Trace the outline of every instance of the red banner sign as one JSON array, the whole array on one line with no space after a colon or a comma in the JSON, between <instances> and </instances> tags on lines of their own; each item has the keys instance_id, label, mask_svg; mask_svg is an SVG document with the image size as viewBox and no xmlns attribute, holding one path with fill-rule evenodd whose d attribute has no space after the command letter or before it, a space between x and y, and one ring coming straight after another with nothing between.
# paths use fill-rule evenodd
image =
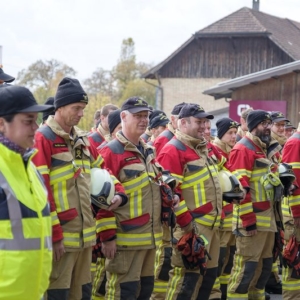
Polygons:
<instances>
[{"instance_id":1,"label":"red banner sign","mask_svg":"<svg viewBox=\"0 0 300 300\"><path fill-rule=\"evenodd\" d=\"M229 102L229 117L236 121L240 122L240 118L242 111L251 107L254 109L259 109L267 111L279 111L283 113L286 117L286 101L282 101L272 100L268 101L262 100L234 100Z\"/></svg>"}]
</instances>

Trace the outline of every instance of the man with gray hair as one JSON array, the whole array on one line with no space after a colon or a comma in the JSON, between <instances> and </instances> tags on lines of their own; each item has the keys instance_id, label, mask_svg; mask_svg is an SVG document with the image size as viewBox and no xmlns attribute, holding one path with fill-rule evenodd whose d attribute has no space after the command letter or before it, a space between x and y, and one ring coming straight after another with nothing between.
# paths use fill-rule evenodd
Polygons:
<instances>
[{"instance_id":1,"label":"man with gray hair","mask_svg":"<svg viewBox=\"0 0 300 300\"><path fill-rule=\"evenodd\" d=\"M116 138L99 150L104 160L104 165L109 168L114 176L122 183L129 198L127 205L121 206L113 212L104 212L100 219L100 237L102 244L102 251L106 258L107 283L106 288L106 298L118 300L133 299L146 300L150 298L153 288L154 276L155 249L160 243L162 238L161 211L162 203L159 184L156 179L161 171L161 167L155 161L155 153L153 148L145 143L141 137L148 125L150 109L147 102L139 97L131 97L124 102L121 108L121 115L122 130L116 133Z\"/></svg>"}]
</instances>

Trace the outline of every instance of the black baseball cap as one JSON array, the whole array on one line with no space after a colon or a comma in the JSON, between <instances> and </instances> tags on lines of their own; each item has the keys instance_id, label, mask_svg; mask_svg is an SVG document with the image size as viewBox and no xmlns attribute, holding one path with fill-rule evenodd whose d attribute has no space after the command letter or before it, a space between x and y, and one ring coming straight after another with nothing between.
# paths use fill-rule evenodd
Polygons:
<instances>
[{"instance_id":1,"label":"black baseball cap","mask_svg":"<svg viewBox=\"0 0 300 300\"><path fill-rule=\"evenodd\" d=\"M0 65L0 80L5 81L3 82L9 83L13 82L15 79L14 77L5 73L4 72L2 68L2 65Z\"/></svg>"},{"instance_id":2,"label":"black baseball cap","mask_svg":"<svg viewBox=\"0 0 300 300\"><path fill-rule=\"evenodd\" d=\"M298 129L288 120L285 125L284 128L287 129Z\"/></svg>"},{"instance_id":3,"label":"black baseball cap","mask_svg":"<svg viewBox=\"0 0 300 300\"><path fill-rule=\"evenodd\" d=\"M43 121L46 121L47 119L50 115L54 115L55 114L54 101L54 97L48 97L44 104L47 105L51 105L52 107L52 109L50 110L46 110L48 111L43 112L43 116L42 117Z\"/></svg>"},{"instance_id":4,"label":"black baseball cap","mask_svg":"<svg viewBox=\"0 0 300 300\"><path fill-rule=\"evenodd\" d=\"M197 118L201 118L214 119L214 116L205 112L203 108L199 105L190 103L191 104L185 104L180 111L179 115L179 119L187 117L192 117L190 116Z\"/></svg>"},{"instance_id":5,"label":"black baseball cap","mask_svg":"<svg viewBox=\"0 0 300 300\"><path fill-rule=\"evenodd\" d=\"M159 115L151 119L149 123L149 129L151 129L155 128L159 126L165 126L170 122L166 115L162 114L160 115Z\"/></svg>"},{"instance_id":6,"label":"black baseball cap","mask_svg":"<svg viewBox=\"0 0 300 300\"><path fill-rule=\"evenodd\" d=\"M0 117L13 114L29 112L42 112L53 109L53 105L38 105L32 93L25 87L12 85L8 85L0 89Z\"/></svg>"},{"instance_id":7,"label":"black baseball cap","mask_svg":"<svg viewBox=\"0 0 300 300\"><path fill-rule=\"evenodd\" d=\"M289 120L285 118L284 114L278 111L273 111L272 113L271 111L271 116L272 122L289 121Z\"/></svg>"},{"instance_id":8,"label":"black baseball cap","mask_svg":"<svg viewBox=\"0 0 300 300\"><path fill-rule=\"evenodd\" d=\"M177 104L173 107L173 108L171 112L171 115L179 115L180 112L182 108L185 104L188 104L184 102L181 103Z\"/></svg>"},{"instance_id":9,"label":"black baseball cap","mask_svg":"<svg viewBox=\"0 0 300 300\"><path fill-rule=\"evenodd\" d=\"M136 113L142 111L151 111L151 110L148 104L145 100L140 97L135 96L129 98L123 103L121 107L121 111L127 110L131 113Z\"/></svg>"}]
</instances>

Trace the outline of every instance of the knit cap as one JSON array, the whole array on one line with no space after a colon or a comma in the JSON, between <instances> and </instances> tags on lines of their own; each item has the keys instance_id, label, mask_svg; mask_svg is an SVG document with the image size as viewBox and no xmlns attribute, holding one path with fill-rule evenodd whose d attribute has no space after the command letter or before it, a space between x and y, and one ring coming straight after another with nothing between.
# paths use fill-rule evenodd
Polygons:
<instances>
[{"instance_id":1,"label":"knit cap","mask_svg":"<svg viewBox=\"0 0 300 300\"><path fill-rule=\"evenodd\" d=\"M60 107L79 102L87 104L88 102L88 97L77 79L65 77L62 80L59 84L58 87L54 100L54 105L56 110Z\"/></svg>"},{"instance_id":2,"label":"knit cap","mask_svg":"<svg viewBox=\"0 0 300 300\"><path fill-rule=\"evenodd\" d=\"M238 128L239 125L241 125L230 118L220 118L216 123L217 131L217 135L220 140L228 130L232 128Z\"/></svg>"},{"instance_id":3,"label":"knit cap","mask_svg":"<svg viewBox=\"0 0 300 300\"><path fill-rule=\"evenodd\" d=\"M121 118L120 116L121 110L119 109L112 111L108 114L108 121L109 131L111 135L112 133L117 126L121 123Z\"/></svg>"},{"instance_id":4,"label":"knit cap","mask_svg":"<svg viewBox=\"0 0 300 300\"><path fill-rule=\"evenodd\" d=\"M247 123L248 131L250 132L262 122L267 120L269 121L273 121L271 120L271 116L267 111L261 110L254 110L250 112L247 117Z\"/></svg>"}]
</instances>

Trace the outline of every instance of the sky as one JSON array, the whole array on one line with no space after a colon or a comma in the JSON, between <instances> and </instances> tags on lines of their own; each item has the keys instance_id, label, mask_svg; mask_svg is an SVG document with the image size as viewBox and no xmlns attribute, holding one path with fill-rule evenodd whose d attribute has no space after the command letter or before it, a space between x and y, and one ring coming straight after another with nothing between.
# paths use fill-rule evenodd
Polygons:
<instances>
[{"instance_id":1,"label":"sky","mask_svg":"<svg viewBox=\"0 0 300 300\"><path fill-rule=\"evenodd\" d=\"M0 57L5 72L16 77L22 69L26 69L38 60L48 60L55 59L73 68L77 73L77 79L82 80L91 77L92 73L99 68L110 70L116 65L120 56L122 40L131 37L135 43L136 61L155 65L164 60L176 50L196 32L243 7L252 8L252 0L79 0L0 0L0 45L2 49ZM300 22L300 5L299 0L260 0L260 11L279 17L292 19Z\"/></svg>"}]
</instances>

